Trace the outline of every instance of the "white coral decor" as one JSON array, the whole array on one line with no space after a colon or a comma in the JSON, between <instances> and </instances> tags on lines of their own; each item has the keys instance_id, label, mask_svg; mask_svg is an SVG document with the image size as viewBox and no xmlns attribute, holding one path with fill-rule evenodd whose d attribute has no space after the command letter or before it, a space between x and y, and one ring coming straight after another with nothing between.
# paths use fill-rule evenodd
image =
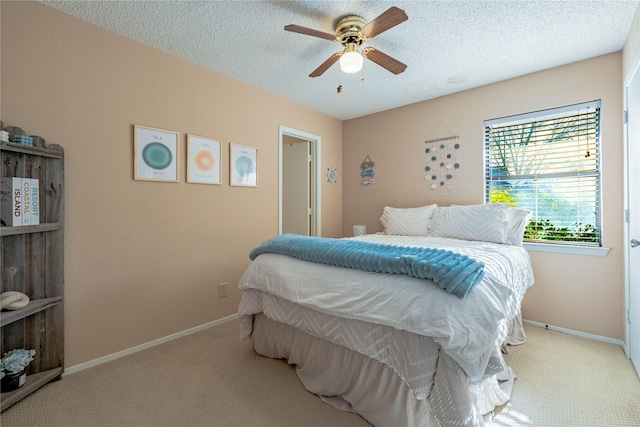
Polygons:
<instances>
[{"instance_id":1,"label":"white coral decor","mask_svg":"<svg viewBox=\"0 0 640 427\"><path fill-rule=\"evenodd\" d=\"M8 373L17 373L23 371L33 359L36 352L35 350L15 349L5 353L2 359L0 359L0 379L4 377Z\"/></svg>"}]
</instances>

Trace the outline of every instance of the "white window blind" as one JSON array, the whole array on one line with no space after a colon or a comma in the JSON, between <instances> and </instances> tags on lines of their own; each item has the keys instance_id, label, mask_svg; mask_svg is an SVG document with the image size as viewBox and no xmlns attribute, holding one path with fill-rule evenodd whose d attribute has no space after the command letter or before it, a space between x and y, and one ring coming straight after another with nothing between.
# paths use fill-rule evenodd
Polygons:
<instances>
[{"instance_id":1,"label":"white window blind","mask_svg":"<svg viewBox=\"0 0 640 427\"><path fill-rule=\"evenodd\" d=\"M600 131L600 100L581 104L485 121L485 169L486 173L485 198L488 203L508 202L510 206L530 210L531 217L525 232L524 241L595 246L601 246Z\"/></svg>"}]
</instances>

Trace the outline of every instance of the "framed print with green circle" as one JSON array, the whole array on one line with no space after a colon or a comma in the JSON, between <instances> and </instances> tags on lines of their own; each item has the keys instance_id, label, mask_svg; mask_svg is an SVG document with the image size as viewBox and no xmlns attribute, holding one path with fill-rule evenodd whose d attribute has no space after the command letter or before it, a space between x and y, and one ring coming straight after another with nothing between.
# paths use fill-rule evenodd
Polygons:
<instances>
[{"instance_id":1,"label":"framed print with green circle","mask_svg":"<svg viewBox=\"0 0 640 427\"><path fill-rule=\"evenodd\" d=\"M221 185L221 141L210 138L191 134L187 134L187 183L214 184Z\"/></svg>"},{"instance_id":2,"label":"framed print with green circle","mask_svg":"<svg viewBox=\"0 0 640 427\"><path fill-rule=\"evenodd\" d=\"M230 186L257 187L257 148L236 144L230 143L230 152L229 156L230 162Z\"/></svg>"},{"instance_id":3,"label":"framed print with green circle","mask_svg":"<svg viewBox=\"0 0 640 427\"><path fill-rule=\"evenodd\" d=\"M174 182L178 182L178 133L176 132L138 125L134 125L134 180L140 180Z\"/></svg>"}]
</instances>

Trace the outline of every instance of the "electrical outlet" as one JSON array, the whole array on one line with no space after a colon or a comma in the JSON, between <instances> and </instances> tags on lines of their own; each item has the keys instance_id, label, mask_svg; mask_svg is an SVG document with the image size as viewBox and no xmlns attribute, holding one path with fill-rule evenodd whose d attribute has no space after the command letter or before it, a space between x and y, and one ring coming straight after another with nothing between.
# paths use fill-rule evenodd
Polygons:
<instances>
[{"instance_id":1,"label":"electrical outlet","mask_svg":"<svg viewBox=\"0 0 640 427\"><path fill-rule=\"evenodd\" d=\"M223 298L228 296L228 283L226 282L224 282L219 284L219 298Z\"/></svg>"}]
</instances>

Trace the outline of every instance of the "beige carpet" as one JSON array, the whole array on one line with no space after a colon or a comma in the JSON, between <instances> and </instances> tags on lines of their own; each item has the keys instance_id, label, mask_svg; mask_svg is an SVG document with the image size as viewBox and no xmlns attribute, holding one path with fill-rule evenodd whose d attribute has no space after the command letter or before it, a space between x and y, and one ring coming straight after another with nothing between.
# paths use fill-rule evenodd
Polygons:
<instances>
[{"instance_id":1,"label":"beige carpet","mask_svg":"<svg viewBox=\"0 0 640 427\"><path fill-rule=\"evenodd\" d=\"M511 401L500 410L496 410L497 414L493 421L494 426L577 427L640 427L640 381L631 363L620 346L601 342L533 326L524 325L528 340L523 346L510 347L510 352L505 357L507 364L513 368L517 376Z\"/></svg>"},{"instance_id":2,"label":"beige carpet","mask_svg":"<svg viewBox=\"0 0 640 427\"><path fill-rule=\"evenodd\" d=\"M342 412L327 405L303 388L294 371L286 362L264 358L255 354L247 343L239 343L239 323L234 321L68 376L43 388L0 414L1 427L21 426L46 427L139 426L366 426L370 425L357 415ZM640 426L640 381L620 347L526 325L529 343L512 349L506 358L518 375L511 401L497 412L493 426L585 427Z\"/></svg>"}]
</instances>

